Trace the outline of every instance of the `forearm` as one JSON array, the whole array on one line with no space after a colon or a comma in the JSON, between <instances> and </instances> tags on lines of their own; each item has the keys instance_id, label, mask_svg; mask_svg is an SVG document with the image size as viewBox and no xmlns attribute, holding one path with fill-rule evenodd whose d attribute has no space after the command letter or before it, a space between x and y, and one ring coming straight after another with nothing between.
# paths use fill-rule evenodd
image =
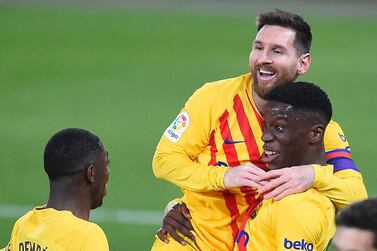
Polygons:
<instances>
[{"instance_id":1,"label":"forearm","mask_svg":"<svg viewBox=\"0 0 377 251\"><path fill-rule=\"evenodd\" d=\"M224 182L224 176L227 170L227 167L217 166L209 166L194 162L185 154L177 152L164 152L157 150L153 159L153 171L155 176L168 181L180 187L191 190L205 192L203 191L220 190L225 189Z\"/></svg>"},{"instance_id":2,"label":"forearm","mask_svg":"<svg viewBox=\"0 0 377 251\"><path fill-rule=\"evenodd\" d=\"M315 174L315 179L313 187L327 197L333 202L337 209L340 209L350 204L355 201L361 200L367 198L367 193L361 174L353 170L346 170L333 173L333 169L331 165L325 166L313 165Z\"/></svg>"}]
</instances>

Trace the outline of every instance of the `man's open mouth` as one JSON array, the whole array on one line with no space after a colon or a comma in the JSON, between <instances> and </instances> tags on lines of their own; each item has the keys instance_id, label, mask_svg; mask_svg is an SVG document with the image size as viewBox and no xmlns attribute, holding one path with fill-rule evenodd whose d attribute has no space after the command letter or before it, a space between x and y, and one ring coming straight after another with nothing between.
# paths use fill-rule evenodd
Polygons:
<instances>
[{"instance_id":1,"label":"man's open mouth","mask_svg":"<svg viewBox=\"0 0 377 251\"><path fill-rule=\"evenodd\" d=\"M261 80L269 80L273 78L276 74L276 72L272 70L263 69L259 69L258 72L258 74Z\"/></svg>"},{"instance_id":2,"label":"man's open mouth","mask_svg":"<svg viewBox=\"0 0 377 251\"><path fill-rule=\"evenodd\" d=\"M265 163L267 164L272 162L277 158L278 158L280 154L278 152L270 150L265 150L262 156L261 160Z\"/></svg>"}]
</instances>

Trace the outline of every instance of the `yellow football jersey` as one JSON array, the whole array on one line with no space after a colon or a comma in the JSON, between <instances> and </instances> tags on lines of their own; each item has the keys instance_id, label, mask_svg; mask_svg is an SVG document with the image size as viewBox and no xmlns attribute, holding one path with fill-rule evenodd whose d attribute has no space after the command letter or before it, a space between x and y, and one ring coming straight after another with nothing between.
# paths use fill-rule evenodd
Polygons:
<instances>
[{"instance_id":1,"label":"yellow football jersey","mask_svg":"<svg viewBox=\"0 0 377 251\"><path fill-rule=\"evenodd\" d=\"M245 187L234 189L226 189L224 185L224 176L227 169L247 162L251 162L260 167L265 169L265 164L260 161L263 143L261 139L264 125L264 121L257 109L252 96L252 77L250 73L237 77L218 81L206 84L195 92L186 103L178 116L165 131L157 147L153 161L153 170L156 177L164 179L182 188L184 195L181 199L186 204L192 215L192 223L197 235L197 244L203 250L232 250L239 231L240 224L249 206L255 199L256 194L251 188ZM331 199L339 208L356 200L366 198L366 193L362 178L350 155L348 144L338 124L332 121L329 125L330 130L325 135L325 145L326 151L335 151L336 155L328 155L328 161L336 167L340 164L344 166L334 173L333 167L314 167L315 175L314 187L323 194ZM344 152L336 153L339 150Z\"/></svg>"},{"instance_id":2,"label":"yellow football jersey","mask_svg":"<svg viewBox=\"0 0 377 251\"><path fill-rule=\"evenodd\" d=\"M39 207L33 209L17 220L13 228L10 242L8 246L5 250L16 251L32 250L39 251L64 251L79 250L84 251L94 250L105 251L109 250L107 239L102 229L96 224L81 219L75 216L69 211L60 211L50 208Z\"/></svg>"},{"instance_id":3,"label":"yellow football jersey","mask_svg":"<svg viewBox=\"0 0 377 251\"><path fill-rule=\"evenodd\" d=\"M253 218L248 220L244 231L240 232L237 240L240 246L236 245L234 250L242 251L251 250L279 251L282 250L304 250L308 251L319 250L317 251L325 250L328 244L335 232L335 207L328 198L313 189L311 189L303 193L288 196L279 201L275 201L271 199L263 201L262 205Z\"/></svg>"}]
</instances>

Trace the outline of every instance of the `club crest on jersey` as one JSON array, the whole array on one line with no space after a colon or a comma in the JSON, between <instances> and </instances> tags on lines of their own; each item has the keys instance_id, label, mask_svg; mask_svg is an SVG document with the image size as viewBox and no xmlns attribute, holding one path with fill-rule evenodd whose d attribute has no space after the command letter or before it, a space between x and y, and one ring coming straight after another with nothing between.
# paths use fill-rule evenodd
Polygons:
<instances>
[{"instance_id":1,"label":"club crest on jersey","mask_svg":"<svg viewBox=\"0 0 377 251\"><path fill-rule=\"evenodd\" d=\"M164 134L169 140L173 142L177 142L182 135L183 133L188 127L190 120L188 113L185 111L181 113L177 116L177 117L172 123L166 130L164 133Z\"/></svg>"}]
</instances>

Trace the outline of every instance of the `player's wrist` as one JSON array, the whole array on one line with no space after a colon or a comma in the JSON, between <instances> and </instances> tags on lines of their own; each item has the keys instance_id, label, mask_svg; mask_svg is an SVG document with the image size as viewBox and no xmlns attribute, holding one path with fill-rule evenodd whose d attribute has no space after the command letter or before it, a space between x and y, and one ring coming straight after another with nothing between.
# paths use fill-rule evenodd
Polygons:
<instances>
[{"instance_id":1,"label":"player's wrist","mask_svg":"<svg viewBox=\"0 0 377 251\"><path fill-rule=\"evenodd\" d=\"M164 212L164 216L165 216L177 205L179 205L183 203L180 201L174 200L170 202L169 202L165 208Z\"/></svg>"}]
</instances>

